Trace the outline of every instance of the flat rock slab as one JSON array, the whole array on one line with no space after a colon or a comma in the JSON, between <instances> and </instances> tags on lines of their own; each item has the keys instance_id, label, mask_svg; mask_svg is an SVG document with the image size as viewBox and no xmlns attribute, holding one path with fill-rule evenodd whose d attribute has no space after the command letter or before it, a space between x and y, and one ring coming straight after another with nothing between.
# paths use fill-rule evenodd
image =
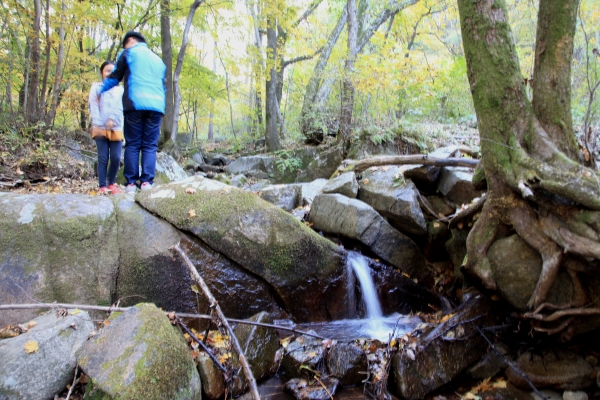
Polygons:
<instances>
[{"instance_id":1,"label":"flat rock slab","mask_svg":"<svg viewBox=\"0 0 600 400\"><path fill-rule=\"evenodd\" d=\"M57 317L55 312L48 313L33 320L36 325L29 329L28 333L9 339L0 340L0 399L19 399L28 400L49 399L64 389L66 385L72 382L76 363L75 353L88 338L94 327L89 315L85 312L69 310L69 315L65 317ZM37 351L28 353L24 350L27 343L35 343L38 347Z\"/></svg>"},{"instance_id":2,"label":"flat rock slab","mask_svg":"<svg viewBox=\"0 0 600 400\"><path fill-rule=\"evenodd\" d=\"M410 239L392 227L377 211L367 204L357 199L352 199L339 194L322 194L317 196L311 207L310 221L315 229L334 234L339 234L349 238L358 240L368 246L371 251L386 261L419 280L429 278L430 274L426 267L425 259L416 244Z\"/></svg>"},{"instance_id":3,"label":"flat rock slab","mask_svg":"<svg viewBox=\"0 0 600 400\"><path fill-rule=\"evenodd\" d=\"M55 195L19 195L1 193L0 198L0 304L30 303L32 298L45 302L60 302L78 304L111 304L111 294L114 293L119 261L117 222L114 204L108 197L67 194ZM35 310L14 310L0 313L0 326L28 321L38 315Z\"/></svg>"},{"instance_id":4,"label":"flat rock slab","mask_svg":"<svg viewBox=\"0 0 600 400\"><path fill-rule=\"evenodd\" d=\"M168 154L164 152L158 152L156 159L156 183L165 183L173 181L178 181L187 178L188 176L184 169L179 165L175 159Z\"/></svg>"},{"instance_id":5,"label":"flat rock slab","mask_svg":"<svg viewBox=\"0 0 600 400\"><path fill-rule=\"evenodd\" d=\"M473 185L472 181L473 175L473 170L462 167L444 167L440 176L438 184L438 190L450 201L458 206L465 204L469 204L474 199L482 195L482 191L476 190Z\"/></svg>"},{"instance_id":6,"label":"flat rock slab","mask_svg":"<svg viewBox=\"0 0 600 400\"><path fill-rule=\"evenodd\" d=\"M215 181L198 177L192 177L183 181L157 187L151 190L137 193L136 200L146 209L162 217L180 229L190 232L206 243L214 250L223 254L249 271L261 277L272 286L284 304L286 309L296 320L307 322L333 319L345 316L345 258L343 250L301 223L288 213L250 193Z\"/></svg>"},{"instance_id":7,"label":"flat rock slab","mask_svg":"<svg viewBox=\"0 0 600 400\"><path fill-rule=\"evenodd\" d=\"M302 335L287 345L284 352L282 363L282 367L288 377L300 377L305 376L306 372L305 370L304 372L302 366L306 366L316 370L318 364L322 362L324 358L324 351L322 341L313 337Z\"/></svg>"},{"instance_id":8,"label":"flat rock slab","mask_svg":"<svg viewBox=\"0 0 600 400\"><path fill-rule=\"evenodd\" d=\"M481 295L477 295L461 305L454 313L453 317L426 333L420 338L413 358L405 352L395 355L392 360L392 371L393 379L392 390L403 398L412 400L421 399L434 390L449 382L468 366L482 356L488 348L487 342L479 334L470 322L476 319L480 328L493 325L496 321L490 312L492 303Z\"/></svg>"},{"instance_id":9,"label":"flat rock slab","mask_svg":"<svg viewBox=\"0 0 600 400\"><path fill-rule=\"evenodd\" d=\"M199 375L183 335L171 325L166 315L152 304L146 303L133 307L115 319L77 351L77 360L81 368L91 379L91 383L88 387L85 397L106 395L114 399L129 399L140 398L158 400L166 399L201 400L201 385Z\"/></svg>"},{"instance_id":10,"label":"flat rock slab","mask_svg":"<svg viewBox=\"0 0 600 400\"><path fill-rule=\"evenodd\" d=\"M327 366L330 375L338 379L342 385L360 385L365 378L368 368L366 355L364 351L359 345L352 343L337 343L331 348L327 354Z\"/></svg>"},{"instance_id":11,"label":"flat rock slab","mask_svg":"<svg viewBox=\"0 0 600 400\"><path fill-rule=\"evenodd\" d=\"M371 206L387 219L393 227L407 234L422 235L427 234L427 225L419 203L417 189L412 181L403 179L401 168L396 166L373 167L362 173L362 178L359 183L359 188L358 198Z\"/></svg>"},{"instance_id":12,"label":"flat rock slab","mask_svg":"<svg viewBox=\"0 0 600 400\"><path fill-rule=\"evenodd\" d=\"M584 389L593 385L594 381L591 376L593 369L591 365L582 357L572 352L559 349L551 349L540 352L527 352L523 354L515 362L537 388L545 388L575 391ZM512 369L507 369L506 374L510 382L516 386L523 389L529 389L528 383L519 375L515 373Z\"/></svg>"},{"instance_id":13,"label":"flat rock slab","mask_svg":"<svg viewBox=\"0 0 600 400\"><path fill-rule=\"evenodd\" d=\"M266 201L286 211L291 211L299 205L299 199L301 188L300 184L280 184L278 185L270 185L260 189L260 197Z\"/></svg>"}]
</instances>

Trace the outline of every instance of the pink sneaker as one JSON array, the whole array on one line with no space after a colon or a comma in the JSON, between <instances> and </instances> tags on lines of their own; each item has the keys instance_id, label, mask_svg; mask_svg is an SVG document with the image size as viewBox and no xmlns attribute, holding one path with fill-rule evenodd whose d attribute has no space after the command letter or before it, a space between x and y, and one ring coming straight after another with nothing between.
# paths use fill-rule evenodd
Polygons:
<instances>
[{"instance_id":1,"label":"pink sneaker","mask_svg":"<svg viewBox=\"0 0 600 400\"><path fill-rule=\"evenodd\" d=\"M122 192L122 191L117 185L113 183L113 184L108 185L108 187L107 187L113 195L121 194Z\"/></svg>"},{"instance_id":2,"label":"pink sneaker","mask_svg":"<svg viewBox=\"0 0 600 400\"><path fill-rule=\"evenodd\" d=\"M125 189L125 193L135 193L137 190L137 186L134 184L128 184Z\"/></svg>"},{"instance_id":3,"label":"pink sneaker","mask_svg":"<svg viewBox=\"0 0 600 400\"><path fill-rule=\"evenodd\" d=\"M98 190L98 194L107 195L111 193L110 189L109 188L105 186L106 187L100 187Z\"/></svg>"},{"instance_id":4,"label":"pink sneaker","mask_svg":"<svg viewBox=\"0 0 600 400\"><path fill-rule=\"evenodd\" d=\"M143 182L141 185L140 190L142 191L151 190L153 188L153 184L152 184L148 182Z\"/></svg>"}]
</instances>

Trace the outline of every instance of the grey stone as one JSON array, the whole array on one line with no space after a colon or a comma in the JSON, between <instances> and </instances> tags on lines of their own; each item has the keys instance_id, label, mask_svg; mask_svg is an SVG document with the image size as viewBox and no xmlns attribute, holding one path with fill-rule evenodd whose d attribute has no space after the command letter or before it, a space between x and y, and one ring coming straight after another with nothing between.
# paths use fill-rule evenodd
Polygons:
<instances>
[{"instance_id":1,"label":"grey stone","mask_svg":"<svg viewBox=\"0 0 600 400\"><path fill-rule=\"evenodd\" d=\"M471 169L462 167L444 167L440 176L438 186L439 191L450 201L459 206L463 204L468 204L477 197L481 196L482 192L475 189L472 184L473 172Z\"/></svg>"},{"instance_id":2,"label":"grey stone","mask_svg":"<svg viewBox=\"0 0 600 400\"><path fill-rule=\"evenodd\" d=\"M400 166L400 168L405 178L414 182L419 189L429 193L430 192L434 192L437 188L437 184L442 168L434 166L412 165ZM456 157L460 155L459 147L455 146L448 146L440 148L429 154L429 157L442 158Z\"/></svg>"},{"instance_id":3,"label":"grey stone","mask_svg":"<svg viewBox=\"0 0 600 400\"><path fill-rule=\"evenodd\" d=\"M25 334L9 339L0 340L0 399L21 399L26 400L49 399L61 391L72 381L76 363L75 353L88 338L94 326L87 312L79 312L73 315L74 310L70 310L69 316L63 317L57 317L55 312L51 312L35 319L36 325ZM28 354L24 348L27 342L37 342L38 350Z\"/></svg>"},{"instance_id":4,"label":"grey stone","mask_svg":"<svg viewBox=\"0 0 600 400\"><path fill-rule=\"evenodd\" d=\"M322 193L327 194L331 194L338 193L350 198L356 198L358 193L359 186L356 180L356 176L354 172L349 172L342 174L335 178L330 180L322 189Z\"/></svg>"},{"instance_id":5,"label":"grey stone","mask_svg":"<svg viewBox=\"0 0 600 400\"><path fill-rule=\"evenodd\" d=\"M120 315L77 351L77 361L84 372L90 377L92 385L86 392L86 397L103 394L111 398L178 399L201 399L201 384L197 369L191 356L189 348L180 331L171 325L166 315L152 304L139 304Z\"/></svg>"},{"instance_id":6,"label":"grey stone","mask_svg":"<svg viewBox=\"0 0 600 400\"><path fill-rule=\"evenodd\" d=\"M271 168L274 163L272 157L264 156L247 156L238 158L225 167L225 171L229 174L235 174L246 173L250 171L258 171L267 172Z\"/></svg>"},{"instance_id":7,"label":"grey stone","mask_svg":"<svg viewBox=\"0 0 600 400\"><path fill-rule=\"evenodd\" d=\"M359 185L358 198L371 206L387 219L393 227L405 233L419 235L425 235L427 231L427 225L418 200L418 193L414 184L409 180L404 179L399 167L378 167L363 172Z\"/></svg>"},{"instance_id":8,"label":"grey stone","mask_svg":"<svg viewBox=\"0 0 600 400\"><path fill-rule=\"evenodd\" d=\"M285 349L281 366L287 375L291 377L301 377L306 376L306 371L303 370L302 366L307 366L315 370L317 369L318 364L324 360L324 351L322 341L310 336L303 335L290 342Z\"/></svg>"},{"instance_id":9,"label":"grey stone","mask_svg":"<svg viewBox=\"0 0 600 400\"><path fill-rule=\"evenodd\" d=\"M300 195L301 187L299 184L280 184L278 185L272 185L264 187L260 190L260 197L266 201L286 211L290 211L298 206L298 199Z\"/></svg>"},{"instance_id":10,"label":"grey stone","mask_svg":"<svg viewBox=\"0 0 600 400\"><path fill-rule=\"evenodd\" d=\"M543 395L544 399L549 400L562 400L562 398L561 394L555 391L549 390L541 390L538 392ZM532 392L531 391L530 395L533 400L543 400L536 393Z\"/></svg>"},{"instance_id":11,"label":"grey stone","mask_svg":"<svg viewBox=\"0 0 600 400\"><path fill-rule=\"evenodd\" d=\"M562 399L565 400L588 400L588 395L586 392L582 391L570 391L568 390L563 393Z\"/></svg>"},{"instance_id":12,"label":"grey stone","mask_svg":"<svg viewBox=\"0 0 600 400\"><path fill-rule=\"evenodd\" d=\"M271 285L289 312L299 321L308 322L340 317L345 314L344 295L345 291L344 256L342 250L298 221L290 214L246 191L228 186L214 180L192 177L187 180L136 193L136 200L146 209L157 214L179 228L195 235L211 247L242 266L249 271L261 277ZM191 217L189 211L195 210L195 216Z\"/></svg>"},{"instance_id":13,"label":"grey stone","mask_svg":"<svg viewBox=\"0 0 600 400\"><path fill-rule=\"evenodd\" d=\"M178 132L175 140L177 145L182 148L188 146L192 143L194 137L193 133L189 132Z\"/></svg>"},{"instance_id":14,"label":"grey stone","mask_svg":"<svg viewBox=\"0 0 600 400\"><path fill-rule=\"evenodd\" d=\"M158 152L156 158L156 173L155 182L160 184L161 183L165 183L182 180L188 177L184 170L175 160L175 159L168 154L164 152Z\"/></svg>"},{"instance_id":15,"label":"grey stone","mask_svg":"<svg viewBox=\"0 0 600 400\"><path fill-rule=\"evenodd\" d=\"M293 395L296 399L303 400L326 400L331 399L332 396L336 394L339 386L339 381L332 377L322 377L319 383L315 381L312 385L305 379L296 378L289 381L285 384L284 389L287 392Z\"/></svg>"},{"instance_id":16,"label":"grey stone","mask_svg":"<svg viewBox=\"0 0 600 400\"><path fill-rule=\"evenodd\" d=\"M214 400L221 399L225 392L225 386L222 372L215 365L212 359L204 352L201 352L197 358L197 366L202 385L203 397L210 400Z\"/></svg>"},{"instance_id":17,"label":"grey stone","mask_svg":"<svg viewBox=\"0 0 600 400\"><path fill-rule=\"evenodd\" d=\"M0 303L5 304L31 303L30 297L43 302L59 302L75 304L111 304L111 296L114 292L119 262L119 251L115 208L110 198L103 196L95 197L83 195L22 195L8 194L0 197ZM14 310L0 312L0 326L28 321L37 315L36 310Z\"/></svg>"},{"instance_id":18,"label":"grey stone","mask_svg":"<svg viewBox=\"0 0 600 400\"><path fill-rule=\"evenodd\" d=\"M391 370L393 377L392 389L398 395L409 400L425 398L427 394L449 382L470 364L481 357L488 347L487 343L477 332L470 322L477 316L478 327L493 326L497 321L490 311L492 303L484 297L479 295L468 300L453 312L454 316L436 327L424 333L419 339L413 355L403 352L393 356ZM460 338L470 338L464 341Z\"/></svg>"},{"instance_id":19,"label":"grey stone","mask_svg":"<svg viewBox=\"0 0 600 400\"><path fill-rule=\"evenodd\" d=\"M197 164L202 165L206 163L202 154L200 151L197 151L193 153L191 157L193 161L195 161Z\"/></svg>"},{"instance_id":20,"label":"grey stone","mask_svg":"<svg viewBox=\"0 0 600 400\"><path fill-rule=\"evenodd\" d=\"M339 194L322 194L317 196L311 207L310 219L315 229L334 234L339 234L346 237L360 241L369 247L371 251L388 262L410 275L421 280L431 276L426 266L425 260L416 244L410 239L392 227L370 206L359 200L349 198Z\"/></svg>"},{"instance_id":21,"label":"grey stone","mask_svg":"<svg viewBox=\"0 0 600 400\"><path fill-rule=\"evenodd\" d=\"M329 179L337 169L343 160L342 151L341 147L332 147L327 149L316 151L314 155L311 155L307 150L307 155L313 159L298 173L297 182L310 182L320 178Z\"/></svg>"},{"instance_id":22,"label":"grey stone","mask_svg":"<svg viewBox=\"0 0 600 400\"><path fill-rule=\"evenodd\" d=\"M536 285L542 269L542 261L539 253L522 240L517 234L497 240L490 247L487 253L493 277L502 296L515 308L525 310ZM566 271L561 270L549 293L547 301L553 304L566 304L571 301L573 290L571 280Z\"/></svg>"},{"instance_id":23,"label":"grey stone","mask_svg":"<svg viewBox=\"0 0 600 400\"><path fill-rule=\"evenodd\" d=\"M329 181L326 179L317 179L313 181L301 184L301 188L300 199L299 205L303 206L307 206L311 205L316 196L321 193L323 188Z\"/></svg>"},{"instance_id":24,"label":"grey stone","mask_svg":"<svg viewBox=\"0 0 600 400\"><path fill-rule=\"evenodd\" d=\"M215 166L225 166L229 164L229 160L224 156L222 154L212 153L204 153L203 155L205 162L205 164Z\"/></svg>"},{"instance_id":25,"label":"grey stone","mask_svg":"<svg viewBox=\"0 0 600 400\"><path fill-rule=\"evenodd\" d=\"M524 372L537 389L545 388L576 391L590 387L593 383L591 376L593 369L581 356L569 351L558 349L550 349L540 352L526 352L519 357L516 362L517 366ZM520 375L516 373L511 369L507 369L506 374L510 382L519 388L526 389L529 387L528 382Z\"/></svg>"},{"instance_id":26,"label":"grey stone","mask_svg":"<svg viewBox=\"0 0 600 400\"><path fill-rule=\"evenodd\" d=\"M475 380L481 380L491 378L507 368L506 362L496 354L495 350L489 349L488 353L465 371L467 376ZM508 352L508 347L503 343L496 343L495 347L502 355L506 355Z\"/></svg>"},{"instance_id":27,"label":"grey stone","mask_svg":"<svg viewBox=\"0 0 600 400\"><path fill-rule=\"evenodd\" d=\"M242 187L247 184L247 179L245 175L241 174L237 174L239 175L234 176L231 180L232 185L236 187Z\"/></svg>"},{"instance_id":28,"label":"grey stone","mask_svg":"<svg viewBox=\"0 0 600 400\"><path fill-rule=\"evenodd\" d=\"M199 169L200 165L199 163L192 159L188 159L186 163L183 168L186 171L190 171L195 172Z\"/></svg>"},{"instance_id":29,"label":"grey stone","mask_svg":"<svg viewBox=\"0 0 600 400\"><path fill-rule=\"evenodd\" d=\"M338 379L342 385L359 385L365 378L368 368L366 354L358 345L351 343L337 343L331 348L327 354L327 366L330 375Z\"/></svg>"}]
</instances>

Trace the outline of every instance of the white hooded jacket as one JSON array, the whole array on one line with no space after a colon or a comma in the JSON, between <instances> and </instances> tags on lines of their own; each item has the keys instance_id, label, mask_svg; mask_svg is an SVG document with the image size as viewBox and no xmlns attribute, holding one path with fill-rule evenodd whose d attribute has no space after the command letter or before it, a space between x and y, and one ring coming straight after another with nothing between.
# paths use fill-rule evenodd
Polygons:
<instances>
[{"instance_id":1,"label":"white hooded jacket","mask_svg":"<svg viewBox=\"0 0 600 400\"><path fill-rule=\"evenodd\" d=\"M109 90L103 93L98 98L99 87L101 87L103 83L93 83L89 95L89 106L92 119L92 125L105 128L105 124L108 119L113 120L114 124L113 130L118 131L123 131L123 106L122 99L124 90L122 86L116 86Z\"/></svg>"}]
</instances>

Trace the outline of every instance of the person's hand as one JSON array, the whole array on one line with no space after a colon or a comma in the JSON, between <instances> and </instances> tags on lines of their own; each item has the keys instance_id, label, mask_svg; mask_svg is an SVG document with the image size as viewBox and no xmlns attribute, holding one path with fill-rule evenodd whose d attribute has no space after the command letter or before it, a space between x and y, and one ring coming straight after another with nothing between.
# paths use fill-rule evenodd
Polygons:
<instances>
[{"instance_id":1,"label":"person's hand","mask_svg":"<svg viewBox=\"0 0 600 400\"><path fill-rule=\"evenodd\" d=\"M114 121L112 119L108 119L105 124L105 128L108 130L112 130L115 125Z\"/></svg>"}]
</instances>

